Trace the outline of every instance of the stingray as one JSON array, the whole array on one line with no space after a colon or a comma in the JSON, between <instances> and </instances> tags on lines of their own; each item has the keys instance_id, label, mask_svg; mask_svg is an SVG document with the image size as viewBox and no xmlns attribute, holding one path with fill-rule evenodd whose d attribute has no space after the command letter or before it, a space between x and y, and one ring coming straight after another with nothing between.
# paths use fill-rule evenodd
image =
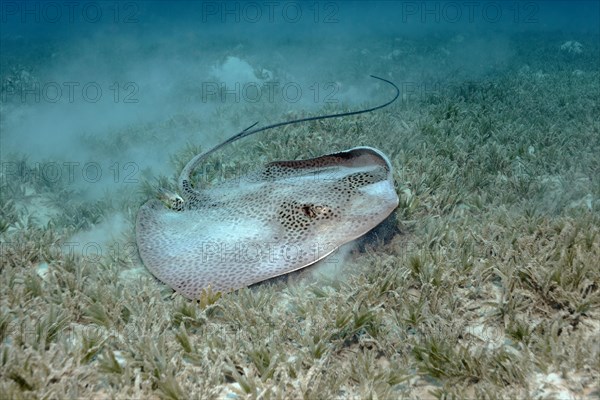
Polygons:
<instances>
[{"instance_id":1,"label":"stingray","mask_svg":"<svg viewBox=\"0 0 600 400\"><path fill-rule=\"evenodd\" d=\"M178 180L178 194L162 192L162 200L152 199L145 203L138 212L136 226L136 238L141 259L153 275L179 293L189 298L199 298L204 290L229 292L304 268L328 256L340 246L362 236L386 219L398 205L398 197L394 188L391 163L384 153L371 147L357 147L311 159L271 162L244 176L219 183L205 189L193 187L191 176L200 163L217 150L234 141L265 130L302 122L341 117L370 112L387 106L398 98L399 90L395 84L385 79L372 76L393 86L396 91L395 97L384 104L363 110L298 119L256 128L256 123L211 149L192 158L184 168Z\"/></svg>"}]
</instances>

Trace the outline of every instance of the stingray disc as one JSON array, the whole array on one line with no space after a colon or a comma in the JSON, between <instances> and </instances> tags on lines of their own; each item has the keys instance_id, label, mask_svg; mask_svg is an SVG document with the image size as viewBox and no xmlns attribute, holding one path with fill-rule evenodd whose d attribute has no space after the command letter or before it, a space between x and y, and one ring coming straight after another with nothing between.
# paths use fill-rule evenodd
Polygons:
<instances>
[{"instance_id":1,"label":"stingray disc","mask_svg":"<svg viewBox=\"0 0 600 400\"><path fill-rule=\"evenodd\" d=\"M398 197L394 189L391 164L384 154L370 147L358 147L346 151L306 160L272 162L251 174L200 191L186 199L178 210L168 208L158 200L151 200L144 204L138 213L136 231L139 252L146 267L159 279L186 297L197 298L204 288L225 292L237 289L309 266L330 254L340 246L361 236L383 221L398 206Z\"/></svg>"}]
</instances>

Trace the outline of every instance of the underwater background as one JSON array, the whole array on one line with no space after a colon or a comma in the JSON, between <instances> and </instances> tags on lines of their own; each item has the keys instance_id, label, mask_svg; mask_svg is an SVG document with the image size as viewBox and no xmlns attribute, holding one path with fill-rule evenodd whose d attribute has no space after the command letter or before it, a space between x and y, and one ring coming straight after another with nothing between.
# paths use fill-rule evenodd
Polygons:
<instances>
[{"instance_id":1,"label":"underwater background","mask_svg":"<svg viewBox=\"0 0 600 400\"><path fill-rule=\"evenodd\" d=\"M81 2L2 1L0 9L0 398L391 398L597 398L600 394L600 3L596 1L253 1L85 1ZM189 159L258 121L262 125L304 117L356 110L380 104L393 97L393 90L368 75L390 79L400 88L400 98L392 105L372 113L287 126L244 139L215 154L195 175L199 187L241 175L273 160L306 159L358 146L376 147L391 159L400 206L381 227L309 274L222 295L211 293L192 303L151 276L139 258L135 238L135 217L141 205L164 187L176 192L176 178Z\"/></svg>"}]
</instances>

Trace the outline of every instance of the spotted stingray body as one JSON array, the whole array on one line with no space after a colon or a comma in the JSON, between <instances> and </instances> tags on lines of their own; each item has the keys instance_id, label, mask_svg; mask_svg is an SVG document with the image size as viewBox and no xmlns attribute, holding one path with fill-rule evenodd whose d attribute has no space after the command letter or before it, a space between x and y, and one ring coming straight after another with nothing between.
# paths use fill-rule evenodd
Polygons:
<instances>
[{"instance_id":1,"label":"spotted stingray body","mask_svg":"<svg viewBox=\"0 0 600 400\"><path fill-rule=\"evenodd\" d=\"M298 122L357 114L385 107L398 97L400 91L393 83L381 78L375 78L389 83L396 88L396 97L387 103L370 109L340 114L305 118L300 120L285 122L251 130L252 126L205 153L196 156L186 165L179 178L179 195L167 202L171 207L158 200L150 200L141 207L137 216L136 235L139 253L146 267L159 279L188 298L197 298L204 289L227 292L304 268L328 256L340 246L363 235L384 220L398 206L398 197L394 189L391 163L383 153L370 147L359 147L307 160L283 161L272 162L245 176L213 186L209 189L194 189L190 177L195 168L213 152L238 139L267 129Z\"/></svg>"},{"instance_id":2,"label":"spotted stingray body","mask_svg":"<svg viewBox=\"0 0 600 400\"><path fill-rule=\"evenodd\" d=\"M139 251L145 265L156 277L187 297L195 299L205 287L220 291L230 291L303 268L327 256L340 246L361 236L385 219L397 206L398 198L394 189L390 163L382 153L369 147L361 147L309 160L278 162L272 163L250 175L186 198L182 211L171 210L157 200L148 201L140 210L137 221L137 239Z\"/></svg>"}]
</instances>

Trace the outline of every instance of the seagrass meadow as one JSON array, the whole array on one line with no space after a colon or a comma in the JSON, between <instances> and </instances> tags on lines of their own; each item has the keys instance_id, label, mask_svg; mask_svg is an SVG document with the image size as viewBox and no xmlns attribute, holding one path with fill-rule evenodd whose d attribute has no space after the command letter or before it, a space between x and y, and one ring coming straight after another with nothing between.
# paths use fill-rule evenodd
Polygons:
<instances>
[{"instance_id":1,"label":"seagrass meadow","mask_svg":"<svg viewBox=\"0 0 600 400\"><path fill-rule=\"evenodd\" d=\"M135 216L142 203L157 195L157 186L176 191L176 176L192 155L211 146L197 132L215 135L212 145L256 121L266 124L300 117L353 110L390 97L385 85L356 105L342 101L305 110L297 105L275 101L235 109L219 103L206 118L184 110L157 121L133 124L81 140L97 158L116 156L147 142L164 149L162 171L141 168L135 182L92 193L67 179L42 179L41 166L58 158L35 159L23 148L3 153L2 163L19 168L2 170L0 198L0 285L0 392L3 399L113 398L118 399L259 399L599 398L600 361L600 41L596 35L578 36L582 52L560 47L573 38L557 35L514 35L508 38L509 62L491 61L491 68L477 75L448 61L449 53L474 39L437 37L358 42L343 58L328 61L344 67L323 77L346 83L370 73L388 78L402 87L402 97L389 107L369 114L290 125L239 141L218 153L195 175L199 187L270 161L308 158L361 145L377 147L392 160L400 205L390 218L365 238L334 255L336 264L324 262L305 273L225 294L207 292L197 301L189 301L157 280L143 267L135 246ZM3 71L2 79L36 75L37 56L26 54ZM248 48L230 48L218 54L251 59ZM438 70L415 78L424 64L437 64ZM101 253L72 243L103 243ZM3 103L3 116L25 105ZM184 139L172 146L174 131ZM409 87L406 81L429 83ZM11 136L5 122L2 135Z\"/></svg>"}]
</instances>

